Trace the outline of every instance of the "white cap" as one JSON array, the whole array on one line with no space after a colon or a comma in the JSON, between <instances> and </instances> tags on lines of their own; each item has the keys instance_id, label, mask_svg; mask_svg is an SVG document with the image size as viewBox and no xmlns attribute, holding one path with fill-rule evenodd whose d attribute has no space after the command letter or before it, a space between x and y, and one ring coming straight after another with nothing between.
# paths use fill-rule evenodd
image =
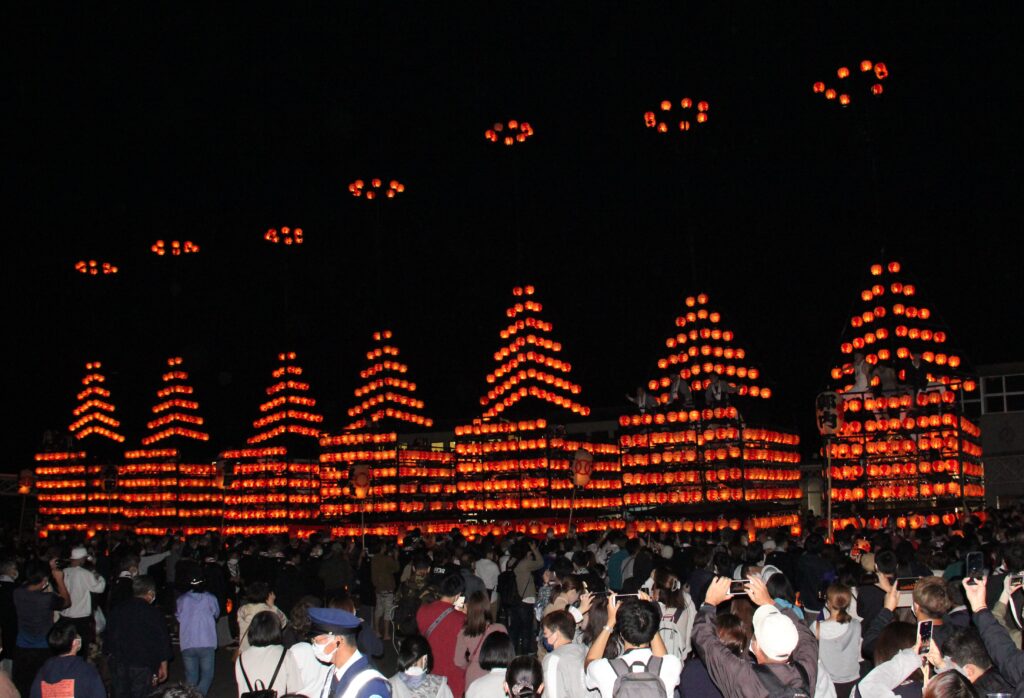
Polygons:
<instances>
[{"instance_id":1,"label":"white cap","mask_svg":"<svg viewBox=\"0 0 1024 698\"><path fill-rule=\"evenodd\" d=\"M782 613L773 605L763 605L756 610L753 616L753 623L754 635L760 649L767 658L776 661L782 661L787 660L798 644L799 638L798 632L794 623L791 619Z\"/></svg>"},{"instance_id":2,"label":"white cap","mask_svg":"<svg viewBox=\"0 0 1024 698\"><path fill-rule=\"evenodd\" d=\"M662 546L660 552L661 557L665 559L671 559L674 553L674 550L672 546L667 544Z\"/></svg>"},{"instance_id":3,"label":"white cap","mask_svg":"<svg viewBox=\"0 0 1024 698\"><path fill-rule=\"evenodd\" d=\"M88 551L83 547L79 546L71 549L70 560L77 560L84 559L88 557Z\"/></svg>"}]
</instances>

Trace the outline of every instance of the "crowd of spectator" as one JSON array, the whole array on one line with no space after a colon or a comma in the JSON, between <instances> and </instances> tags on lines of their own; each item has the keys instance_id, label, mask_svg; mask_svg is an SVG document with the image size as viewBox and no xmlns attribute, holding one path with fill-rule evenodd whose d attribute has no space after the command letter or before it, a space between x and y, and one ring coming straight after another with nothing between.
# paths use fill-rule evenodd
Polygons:
<instances>
[{"instance_id":1,"label":"crowd of spectator","mask_svg":"<svg viewBox=\"0 0 1024 698\"><path fill-rule=\"evenodd\" d=\"M192 697L210 695L217 663L231 653L238 696L268 688L278 696L416 698L670 698L809 696L825 697L1024 695L1024 654L1021 649L1021 574L1024 570L1024 515L1013 508L970 516L962 525L866 531L849 526L829 538L820 520L808 518L799 537L787 528L756 533L730 530L630 537L619 531L536 538L518 534L467 540L456 528L443 537L412 531L400 539L291 539L285 536L223 537L217 535L148 537L119 533L26 540L3 537L0 560L0 696ZM169 665L180 660L185 681L168 686Z\"/></svg>"}]
</instances>

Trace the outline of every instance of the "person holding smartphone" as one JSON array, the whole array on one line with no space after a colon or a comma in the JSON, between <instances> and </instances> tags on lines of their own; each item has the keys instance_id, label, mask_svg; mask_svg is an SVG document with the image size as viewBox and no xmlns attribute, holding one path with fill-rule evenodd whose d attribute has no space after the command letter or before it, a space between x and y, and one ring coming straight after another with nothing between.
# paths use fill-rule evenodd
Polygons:
<instances>
[{"instance_id":1,"label":"person holding smartphone","mask_svg":"<svg viewBox=\"0 0 1024 698\"><path fill-rule=\"evenodd\" d=\"M914 586L912 594L912 608L917 621L933 621L932 637L941 646L950 632L944 622L945 614L953 607L945 580L935 575L918 579ZM876 642L882 630L894 620L900 593L896 584L891 584L885 575L879 575L879 584L886 592L884 606L864 632L863 649L865 656L872 656Z\"/></svg>"}]
</instances>

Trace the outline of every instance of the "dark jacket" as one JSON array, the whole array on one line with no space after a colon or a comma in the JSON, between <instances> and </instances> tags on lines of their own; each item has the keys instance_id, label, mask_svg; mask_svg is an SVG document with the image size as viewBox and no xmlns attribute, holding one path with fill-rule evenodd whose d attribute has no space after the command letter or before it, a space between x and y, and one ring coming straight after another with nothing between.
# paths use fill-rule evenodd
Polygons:
<instances>
[{"instance_id":1,"label":"dark jacket","mask_svg":"<svg viewBox=\"0 0 1024 698\"><path fill-rule=\"evenodd\" d=\"M74 655L70 656L64 656L50 657L41 667L32 684L30 698L42 698L42 682L49 684L57 684L63 681L71 681L70 688L76 698L106 698L107 693L99 674L94 666L90 664L80 657Z\"/></svg>"},{"instance_id":2,"label":"dark jacket","mask_svg":"<svg viewBox=\"0 0 1024 698\"><path fill-rule=\"evenodd\" d=\"M718 638L715 623L716 608L705 603L698 612L693 631L693 648L723 695L739 698L769 698L769 691L762 683L749 660L734 655ZM808 626L789 609L778 608L781 612L788 616L795 624L799 637L798 643L790 658L791 664L771 664L765 665L783 685L800 686L804 680L792 663L799 663L808 677L809 689L813 695L817 677L818 647L817 641Z\"/></svg>"},{"instance_id":3,"label":"dark jacket","mask_svg":"<svg viewBox=\"0 0 1024 698\"><path fill-rule=\"evenodd\" d=\"M895 617L894 613L888 609L883 608L876 615L870 626L864 632L862 642L862 656L870 661L873 657L875 645L881 633L885 627L894 621ZM951 623L944 619L942 623L933 627L932 637L936 644L941 648L949 636L961 626Z\"/></svg>"},{"instance_id":4,"label":"dark jacket","mask_svg":"<svg viewBox=\"0 0 1024 698\"><path fill-rule=\"evenodd\" d=\"M974 614L973 619L988 652L1000 674L1010 683L1017 686L1012 695L1016 698L1024 698L1024 652L1015 646L1009 635L988 609L983 609Z\"/></svg>"},{"instance_id":5,"label":"dark jacket","mask_svg":"<svg viewBox=\"0 0 1024 698\"><path fill-rule=\"evenodd\" d=\"M106 646L117 662L129 667L144 667L156 673L161 662L170 660L173 655L166 622L160 610L139 597L134 597L114 608L109 617L104 637Z\"/></svg>"},{"instance_id":6,"label":"dark jacket","mask_svg":"<svg viewBox=\"0 0 1024 698\"><path fill-rule=\"evenodd\" d=\"M2 641L2 652L0 652L0 659L11 659L13 650L16 644L18 629L17 615L13 599L13 593L17 583L4 581L0 585L0 641Z\"/></svg>"},{"instance_id":7,"label":"dark jacket","mask_svg":"<svg viewBox=\"0 0 1024 698\"><path fill-rule=\"evenodd\" d=\"M823 605L819 598L819 593L824 587L825 581L832 581L835 576L835 571L831 563L817 555L805 554L797 560L797 568L796 589L805 611L820 611Z\"/></svg>"}]
</instances>

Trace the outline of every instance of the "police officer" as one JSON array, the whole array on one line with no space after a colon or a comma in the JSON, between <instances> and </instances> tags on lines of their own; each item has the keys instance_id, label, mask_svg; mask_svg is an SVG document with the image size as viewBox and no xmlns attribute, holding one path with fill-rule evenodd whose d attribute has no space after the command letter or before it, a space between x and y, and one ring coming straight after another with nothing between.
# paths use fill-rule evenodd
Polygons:
<instances>
[{"instance_id":1,"label":"police officer","mask_svg":"<svg viewBox=\"0 0 1024 698\"><path fill-rule=\"evenodd\" d=\"M319 661L330 665L334 668L329 671L320 694L320 698L391 698L390 684L384 676L370 666L369 660L357 650L357 637L361 619L345 610L326 608L309 608L314 636L312 642L314 653Z\"/></svg>"}]
</instances>

